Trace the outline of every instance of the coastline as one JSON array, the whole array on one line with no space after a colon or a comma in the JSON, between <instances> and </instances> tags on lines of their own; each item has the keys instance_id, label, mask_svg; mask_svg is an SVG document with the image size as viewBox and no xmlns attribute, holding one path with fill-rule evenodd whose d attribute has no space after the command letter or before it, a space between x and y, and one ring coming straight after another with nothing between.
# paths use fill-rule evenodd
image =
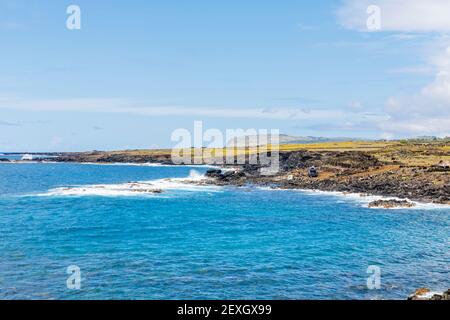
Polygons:
<instances>
[{"instance_id":1,"label":"coastline","mask_svg":"<svg viewBox=\"0 0 450 320\"><path fill-rule=\"evenodd\" d=\"M250 186L263 190L272 191L295 191L310 195L318 195L333 196L349 200L353 200L368 209L370 203L376 201L406 201L414 205L408 208L402 207L393 207L388 209L394 210L397 209L420 209L425 210L442 209L446 209L450 208L450 204L445 203L443 204L430 201L424 201L408 198L403 198L389 194L372 194L364 192L357 192L334 190L327 190L312 188L301 188L291 185L276 185L269 183L270 179L266 178L261 182L247 182L243 184L240 180L236 182L232 180L225 183L217 179L217 177L206 177L203 179L193 179L189 178L179 179L181 183L197 185L226 186L233 186L237 187ZM243 169L239 167L229 168L231 167L221 167L213 165L185 165L154 163L124 163L120 162L116 163L74 162L69 162L74 164L102 166L127 166L150 167L172 167L205 168L221 171L223 173L230 173L227 177L232 177ZM12 161L2 163L19 164L62 164L68 162L50 161ZM382 207L373 207L370 209L387 209ZM137 183L144 183L142 182L134 182Z\"/></svg>"},{"instance_id":2,"label":"coastline","mask_svg":"<svg viewBox=\"0 0 450 320\"><path fill-rule=\"evenodd\" d=\"M379 200L387 201L391 200L398 201L406 201L411 202L415 206L406 208L404 207L398 207L388 208L391 210L411 209L414 210L418 209L425 210L446 209L450 209L450 204L441 204L426 202L415 201L407 198L400 198L392 196L387 196L368 194L357 193L336 191L325 191L317 189L288 189L284 188L262 187L257 187L264 190L281 191L293 191L300 192L307 195L316 196L329 196L344 199L355 202L361 204L362 207L377 210L381 210L386 208L378 207L374 207L370 208L369 205L371 202Z\"/></svg>"},{"instance_id":3,"label":"coastline","mask_svg":"<svg viewBox=\"0 0 450 320\"><path fill-rule=\"evenodd\" d=\"M369 204L374 201L380 200L387 201L391 200L398 201L408 201L415 205L409 208L395 207L389 209L393 210L400 209L420 209L424 210L443 209L450 209L450 204L441 204L429 202L418 201L407 198L402 198L386 195L380 195L330 190L296 188L294 187L280 187L255 184L247 184L246 186L251 186L261 190L272 191L293 191L313 196L318 195L338 197L359 203L362 207L369 208ZM83 163L73 162L73 164L101 166L127 166L150 167L173 167L202 168L211 168L225 172L233 172L237 169L225 168L221 168L217 166L209 165L173 165L153 163L144 164L132 163ZM185 178L170 178L161 180L177 180L180 185L184 184L188 185L207 186L226 186L213 178L203 177L203 179L187 177ZM101 195L104 193L96 193L95 188L100 188L104 189L106 185L93 185L91 186L78 186L74 191L64 188L57 189L45 194L41 194L41 196L46 196L54 194L60 194L64 195L77 194L76 189L81 189L86 188L89 190L94 189L93 194L97 194ZM13 164L63 164L63 162L33 161L18 161L9 163ZM131 184L150 184L154 181L136 181ZM241 184L237 185L231 183L227 186L244 187ZM121 191L127 191L124 185ZM81 194L88 193L85 189ZM380 207L378 208L370 208L372 209L384 209ZM138 195L134 190L133 195ZM115 196L112 192L111 196Z\"/></svg>"},{"instance_id":4,"label":"coastline","mask_svg":"<svg viewBox=\"0 0 450 320\"><path fill-rule=\"evenodd\" d=\"M183 203L192 197L214 202L219 206L226 202L216 201L222 197L234 203L239 207L239 195L258 203L260 199L266 199L270 202L279 199L291 199L297 203L309 213L308 207L312 202L320 208L323 202L331 205L330 214L343 221L347 219L346 214L357 214L358 218L364 215L369 219L381 221L407 221L418 217L427 220L433 220L424 217L448 216L448 210L436 210L423 212L424 209L439 209L433 204L414 207L422 211L378 212L362 209L373 196L337 191L322 191L315 189L303 189L295 188L295 180L289 178L292 170L281 171L279 175L268 177L261 177L254 168L236 165L220 168L220 174L225 175L227 179L221 178L205 177L204 173L209 166L200 166L182 165L183 169L173 171L183 171L182 175L177 178L156 178L140 185L133 182L97 182L96 174L86 183L81 183L68 188L60 187L61 181L55 175L55 182L58 187L39 194L27 194L25 199L20 199L20 202L37 201L61 203L65 201L81 204L85 202L94 201L102 203L135 203L141 206L160 204L166 205L176 203L178 199ZM166 167L167 165L155 163L150 164L150 169L145 169L146 164L126 163L109 163L105 165L132 166L143 166L133 178L124 181L135 181L147 171L159 172L158 166ZM441 296L442 289L434 284L429 284L434 293L416 297L418 299L434 299ZM86 169L82 166L99 165L103 167L104 163L83 163L79 165L73 161L74 165L67 166L82 172ZM409 292L403 292L401 299L406 299L415 289L428 282L422 281L418 283L412 288L408 289ZM293 184L288 187L278 188L274 185L274 180L279 184L283 182ZM66 170L66 166L50 165L49 170L59 169L61 172ZM259 209L268 216L275 215L263 205ZM227 196L229 191L240 189L235 198ZM309 199L300 194L296 195L297 191L311 196L318 195L316 199ZM111 169L88 167L93 173L97 170L116 171ZM339 213L332 210L334 206L342 208ZM209 197L210 192L217 192L217 196ZM250 184L251 180L259 181L260 184ZM268 192L261 192L257 189L272 190ZM281 201L274 209L282 207ZM113 175L111 181L115 181L117 176ZM143 197L135 201L134 196ZM214 185L222 186L214 190ZM291 215L296 219L296 212ZM163 189L162 193L154 192ZM202 175L195 174L198 170ZM38 164L29 167L39 167ZM302 180L300 175L296 180ZM254 219L249 213L249 219ZM42 168L47 167L43 162ZM101 199L97 197L111 197ZM79 200L78 197L87 197ZM71 181L70 176L66 181ZM91 185L92 182L99 185Z\"/></svg>"},{"instance_id":5,"label":"coastline","mask_svg":"<svg viewBox=\"0 0 450 320\"><path fill-rule=\"evenodd\" d=\"M222 165L224 159L217 158L201 159L205 164L198 164L198 159L192 157L187 165L193 168L207 168L209 180L201 183L212 184L220 186L239 186L250 185L280 189L348 194L367 195L394 202L379 205L394 205L400 201L441 205L450 205L450 142L446 140L435 142L416 142L406 143L401 141L387 142L363 142L355 143L347 142L328 144L296 145L279 145L279 169L275 174L268 176L260 173L266 166L258 164L249 164L249 150L237 150L235 155L245 151L245 164L234 163ZM95 165L171 166L184 166L172 161L172 150L158 150L93 151L89 152L60 153L55 157L34 159L33 163L75 163ZM312 178L307 171L312 167L317 168L318 175ZM213 150L208 150L210 155Z\"/></svg>"}]
</instances>

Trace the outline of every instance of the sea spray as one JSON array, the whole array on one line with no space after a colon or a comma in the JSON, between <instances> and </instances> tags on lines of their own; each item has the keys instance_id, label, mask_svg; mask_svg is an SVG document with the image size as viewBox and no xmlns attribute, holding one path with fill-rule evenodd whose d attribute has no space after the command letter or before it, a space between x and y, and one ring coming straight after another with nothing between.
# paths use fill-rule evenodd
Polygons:
<instances>
[{"instance_id":1,"label":"sea spray","mask_svg":"<svg viewBox=\"0 0 450 320\"><path fill-rule=\"evenodd\" d=\"M198 185L199 181L206 179L204 175L197 171L192 169L187 177L183 178L169 178L146 181L122 183L116 184L103 184L74 186L70 186L54 188L45 193L38 194L38 196L101 196L106 197L129 196L161 196L161 193L168 191L176 191L199 192L203 191L216 192L220 190L221 188L217 186L207 185Z\"/></svg>"}]
</instances>

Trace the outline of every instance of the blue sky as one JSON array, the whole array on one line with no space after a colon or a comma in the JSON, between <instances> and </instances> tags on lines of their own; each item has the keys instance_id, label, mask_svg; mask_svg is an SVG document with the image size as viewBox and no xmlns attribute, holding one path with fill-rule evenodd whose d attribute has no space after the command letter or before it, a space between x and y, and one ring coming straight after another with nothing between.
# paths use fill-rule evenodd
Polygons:
<instances>
[{"instance_id":1,"label":"blue sky","mask_svg":"<svg viewBox=\"0 0 450 320\"><path fill-rule=\"evenodd\" d=\"M393 138L423 135L448 135L450 131L450 48L447 34L450 28L444 19L430 22L420 18L424 8L412 6L425 1L375 1L383 10L383 30L368 33L363 24L368 17L363 1L234 1L114 1L98 0L50 1L0 0L0 151L74 151L78 150L171 147L170 134L177 128L192 129L194 120L202 120L205 128L279 129L283 134L300 135ZM81 7L81 30L68 30L66 9L71 3ZM450 14L450 6L441 0L431 0L431 10Z\"/></svg>"}]
</instances>

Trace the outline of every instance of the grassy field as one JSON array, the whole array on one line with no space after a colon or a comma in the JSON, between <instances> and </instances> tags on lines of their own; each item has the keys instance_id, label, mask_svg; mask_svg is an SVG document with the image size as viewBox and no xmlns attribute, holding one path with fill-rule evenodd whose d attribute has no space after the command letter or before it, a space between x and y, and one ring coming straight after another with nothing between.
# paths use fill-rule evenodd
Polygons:
<instances>
[{"instance_id":1,"label":"grassy field","mask_svg":"<svg viewBox=\"0 0 450 320\"><path fill-rule=\"evenodd\" d=\"M397 146L400 142L394 142L362 141L356 141L354 142L331 142L327 143L307 144L280 145L280 151L294 151L299 150L322 151L374 151L381 150L388 147L393 147Z\"/></svg>"},{"instance_id":2,"label":"grassy field","mask_svg":"<svg viewBox=\"0 0 450 320\"><path fill-rule=\"evenodd\" d=\"M411 166L427 166L436 164L442 161L450 161L450 141L440 141L425 141L421 142L415 141L366 141L344 142L337 142L310 144L288 144L279 146L279 152L290 152L302 150L307 150L313 152L346 152L357 151L369 153L384 162L401 164ZM131 150L107 152L110 154L126 154L132 156L147 156L169 155L173 152L195 154L195 158L201 157L201 150L189 149L176 150L164 149L157 149L153 150ZM235 155L243 155L254 154L258 152L257 148L211 149L203 148L203 154L208 156L217 157L222 154ZM267 149L272 149L269 145Z\"/></svg>"}]
</instances>

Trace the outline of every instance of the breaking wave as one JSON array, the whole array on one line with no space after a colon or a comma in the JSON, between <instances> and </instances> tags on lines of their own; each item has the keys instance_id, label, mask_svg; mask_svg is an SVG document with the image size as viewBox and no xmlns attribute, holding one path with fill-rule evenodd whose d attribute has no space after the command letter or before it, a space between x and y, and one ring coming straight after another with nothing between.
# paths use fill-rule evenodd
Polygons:
<instances>
[{"instance_id":1,"label":"breaking wave","mask_svg":"<svg viewBox=\"0 0 450 320\"><path fill-rule=\"evenodd\" d=\"M196 192L200 191L211 192L218 192L221 188L217 186L202 184L202 181L208 180L205 176L195 170L191 170L189 176L184 178L170 178L136 182L131 182L115 184L102 184L94 185L72 186L62 187L51 189L47 192L42 194L38 194L38 196L108 196L112 197L123 196L164 196L166 192L175 191L179 191Z\"/></svg>"}]
</instances>

